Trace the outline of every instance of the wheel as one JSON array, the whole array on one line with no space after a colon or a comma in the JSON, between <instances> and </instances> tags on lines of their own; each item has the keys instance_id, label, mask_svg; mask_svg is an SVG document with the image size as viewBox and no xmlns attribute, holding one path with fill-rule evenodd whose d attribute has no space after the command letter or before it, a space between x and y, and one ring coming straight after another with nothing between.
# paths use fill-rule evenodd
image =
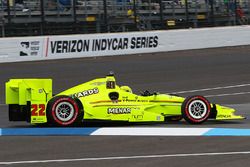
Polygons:
<instances>
[{"instance_id":1,"label":"wheel","mask_svg":"<svg viewBox=\"0 0 250 167\"><path fill-rule=\"evenodd\" d=\"M67 96L57 96L53 98L48 102L48 103L46 112L48 121L50 123L57 126L70 126L81 122L83 117L83 110L81 106L77 100Z\"/></svg>"},{"instance_id":2,"label":"wheel","mask_svg":"<svg viewBox=\"0 0 250 167\"><path fill-rule=\"evenodd\" d=\"M211 111L211 107L209 102L205 97L199 96L193 96L186 98L182 105L182 115L184 119L188 122L192 124L200 124L204 122L208 119L209 116Z\"/></svg>"},{"instance_id":3,"label":"wheel","mask_svg":"<svg viewBox=\"0 0 250 167\"><path fill-rule=\"evenodd\" d=\"M181 121L183 117L181 115L179 116L173 116L167 117L166 116L165 121L170 122L176 122Z\"/></svg>"}]
</instances>

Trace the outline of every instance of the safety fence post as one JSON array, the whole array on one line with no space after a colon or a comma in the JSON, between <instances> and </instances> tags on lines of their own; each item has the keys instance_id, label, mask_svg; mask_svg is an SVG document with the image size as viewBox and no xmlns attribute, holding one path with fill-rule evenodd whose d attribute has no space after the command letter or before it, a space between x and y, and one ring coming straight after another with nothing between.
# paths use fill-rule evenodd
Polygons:
<instances>
[{"instance_id":1,"label":"safety fence post","mask_svg":"<svg viewBox=\"0 0 250 167\"><path fill-rule=\"evenodd\" d=\"M73 8L73 18L75 25L77 22L76 9L76 0L73 0L72 6Z\"/></svg>"},{"instance_id":2,"label":"safety fence post","mask_svg":"<svg viewBox=\"0 0 250 167\"><path fill-rule=\"evenodd\" d=\"M137 1L135 0L133 0L133 6L134 20L135 27L137 30L137 3L136 5Z\"/></svg>"},{"instance_id":3,"label":"safety fence post","mask_svg":"<svg viewBox=\"0 0 250 167\"><path fill-rule=\"evenodd\" d=\"M209 0L210 6L210 24L213 26L215 26L214 13L214 0Z\"/></svg>"},{"instance_id":4,"label":"safety fence post","mask_svg":"<svg viewBox=\"0 0 250 167\"><path fill-rule=\"evenodd\" d=\"M11 1L7 0L7 13L8 17L7 15L8 20L8 24L12 23L11 22L10 8L10 2Z\"/></svg>"},{"instance_id":5,"label":"safety fence post","mask_svg":"<svg viewBox=\"0 0 250 167\"><path fill-rule=\"evenodd\" d=\"M164 19L163 14L163 5L162 0L159 0L160 12L160 19L161 25L161 29L165 29Z\"/></svg>"},{"instance_id":6,"label":"safety fence post","mask_svg":"<svg viewBox=\"0 0 250 167\"><path fill-rule=\"evenodd\" d=\"M45 22L45 18L44 5L44 0L40 0L40 4L41 16L41 29L40 34L43 35L44 35Z\"/></svg>"},{"instance_id":7,"label":"safety fence post","mask_svg":"<svg viewBox=\"0 0 250 167\"><path fill-rule=\"evenodd\" d=\"M234 0L234 7L235 21L235 25L237 25L238 19L237 8L238 10L237 0Z\"/></svg>"},{"instance_id":8,"label":"safety fence post","mask_svg":"<svg viewBox=\"0 0 250 167\"><path fill-rule=\"evenodd\" d=\"M185 8L186 22L186 28L189 28L189 11L188 4L188 0L185 0Z\"/></svg>"},{"instance_id":9,"label":"safety fence post","mask_svg":"<svg viewBox=\"0 0 250 167\"><path fill-rule=\"evenodd\" d=\"M109 32L108 16L107 9L107 0L103 0L104 15L104 22L105 32Z\"/></svg>"}]
</instances>

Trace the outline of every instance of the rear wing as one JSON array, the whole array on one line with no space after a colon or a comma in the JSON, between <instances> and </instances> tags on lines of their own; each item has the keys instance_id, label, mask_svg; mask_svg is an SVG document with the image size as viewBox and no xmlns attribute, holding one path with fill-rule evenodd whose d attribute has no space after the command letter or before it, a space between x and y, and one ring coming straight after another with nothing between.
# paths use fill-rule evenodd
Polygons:
<instances>
[{"instance_id":1,"label":"rear wing","mask_svg":"<svg viewBox=\"0 0 250 167\"><path fill-rule=\"evenodd\" d=\"M25 121L33 123L45 123L47 122L46 113L46 109L47 103L52 97L52 80L50 79L10 79L6 84L6 102L9 106L9 120L12 121Z\"/></svg>"},{"instance_id":2,"label":"rear wing","mask_svg":"<svg viewBox=\"0 0 250 167\"><path fill-rule=\"evenodd\" d=\"M41 102L45 103L52 98L52 80L50 79L10 79L6 84L6 104L11 104L26 105L29 100L32 103L37 102Z\"/></svg>"}]
</instances>

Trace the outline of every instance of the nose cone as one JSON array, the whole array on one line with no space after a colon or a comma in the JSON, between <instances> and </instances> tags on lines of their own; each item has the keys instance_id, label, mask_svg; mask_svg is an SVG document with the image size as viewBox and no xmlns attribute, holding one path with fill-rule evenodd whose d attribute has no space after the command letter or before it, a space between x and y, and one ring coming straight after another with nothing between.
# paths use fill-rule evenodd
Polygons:
<instances>
[{"instance_id":1,"label":"nose cone","mask_svg":"<svg viewBox=\"0 0 250 167\"><path fill-rule=\"evenodd\" d=\"M234 114L236 110L232 108L218 105L216 105L217 113L216 120L230 120L241 119L245 119L245 117L238 115L236 115Z\"/></svg>"}]
</instances>

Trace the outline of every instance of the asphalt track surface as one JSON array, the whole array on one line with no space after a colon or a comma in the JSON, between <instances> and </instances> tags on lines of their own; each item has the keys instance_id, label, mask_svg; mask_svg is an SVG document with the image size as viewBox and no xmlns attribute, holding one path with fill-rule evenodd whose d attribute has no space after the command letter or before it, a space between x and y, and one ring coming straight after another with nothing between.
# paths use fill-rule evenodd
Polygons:
<instances>
[{"instance_id":1,"label":"asphalt track surface","mask_svg":"<svg viewBox=\"0 0 250 167\"><path fill-rule=\"evenodd\" d=\"M250 86L250 46L242 46L240 47L231 47L215 49L209 49L185 51L140 55L90 58L36 62L8 63L0 64L0 103L4 105L4 83L11 78L53 78L53 89L54 93L58 93L63 90L73 86L97 77L103 77L111 70L115 71L118 84L131 86L136 94L145 89L164 93L168 93L220 87L220 89L209 89L206 91L179 93L183 96L198 94L207 96L210 101L231 106L237 109L238 113L250 118ZM57 162L49 162L23 163L8 165L12 166L102 166L162 166L249 166L250 162L249 154L241 154L201 155L191 156L192 153L250 152L250 137L137 137L91 136L87 137L65 136L59 136L27 137L23 137L0 137L0 163L5 162L22 161L80 159L79 161ZM225 121L221 122L209 121L202 125L195 127L213 127L250 128L250 119L240 121ZM151 124L133 125L109 124L87 124L86 126L94 127L97 126L105 126L112 127L127 126L182 127L194 127L183 121L179 123ZM0 105L0 128L9 127L32 127L29 124L16 122L12 123L8 122L6 106ZM117 159L113 158L107 159L97 159L95 158L114 157L122 157L141 156L147 156L145 157ZM168 156L150 157L150 155L172 155ZM187 154L187 156L178 156L178 154ZM85 158L94 158L94 160L83 159Z\"/></svg>"}]
</instances>

